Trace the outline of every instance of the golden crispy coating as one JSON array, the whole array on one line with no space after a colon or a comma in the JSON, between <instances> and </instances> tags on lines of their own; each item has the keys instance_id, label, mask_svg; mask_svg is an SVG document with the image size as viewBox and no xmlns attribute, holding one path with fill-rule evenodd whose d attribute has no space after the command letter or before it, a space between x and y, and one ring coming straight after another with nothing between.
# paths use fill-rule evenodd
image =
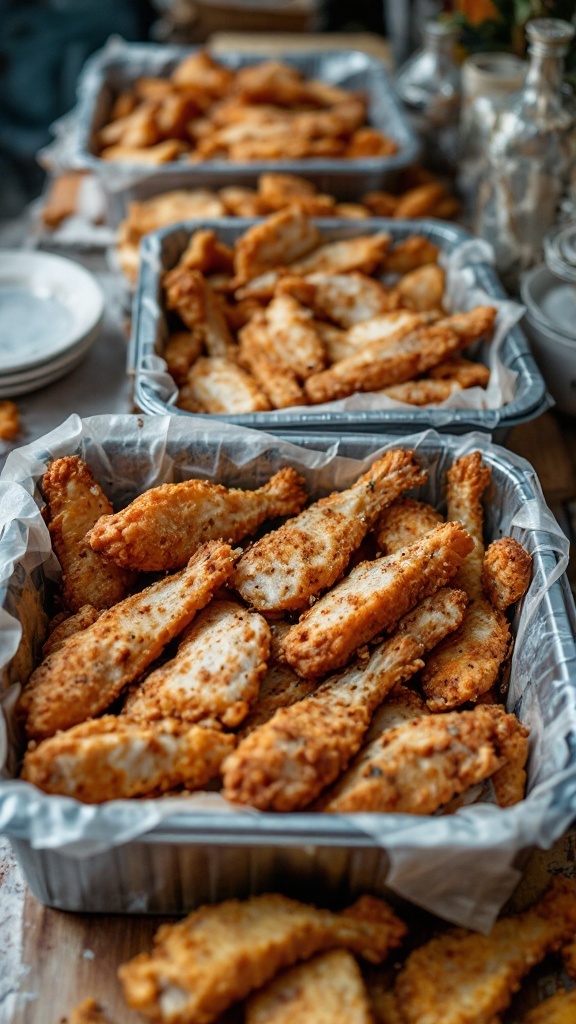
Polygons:
<instances>
[{"instance_id":1,"label":"golden crispy coating","mask_svg":"<svg viewBox=\"0 0 576 1024\"><path fill-rule=\"evenodd\" d=\"M345 273L351 271L358 271L368 275L373 273L381 264L388 250L391 240L389 235L382 233L340 240L319 245L311 254L296 262L290 261L290 272L304 276L315 273Z\"/></svg>"},{"instance_id":2,"label":"golden crispy coating","mask_svg":"<svg viewBox=\"0 0 576 1024\"><path fill-rule=\"evenodd\" d=\"M395 244L386 257L383 266L384 271L405 274L429 263L436 263L440 250L437 246L424 236L412 235Z\"/></svg>"},{"instance_id":3,"label":"golden crispy coating","mask_svg":"<svg viewBox=\"0 0 576 1024\"><path fill-rule=\"evenodd\" d=\"M485 594L496 609L503 611L521 598L529 587L532 570L532 556L516 541L509 537L504 537L492 542L486 550L482 567L482 586Z\"/></svg>"},{"instance_id":4,"label":"golden crispy coating","mask_svg":"<svg viewBox=\"0 0 576 1024\"><path fill-rule=\"evenodd\" d=\"M20 427L19 411L17 405L12 401L8 400L0 401L0 441L9 441L18 434Z\"/></svg>"},{"instance_id":5,"label":"golden crispy coating","mask_svg":"<svg viewBox=\"0 0 576 1024\"><path fill-rule=\"evenodd\" d=\"M573 1024L576 1019L576 988L569 991L559 989L556 993L535 1007L522 1019L521 1024Z\"/></svg>"},{"instance_id":6,"label":"golden crispy coating","mask_svg":"<svg viewBox=\"0 0 576 1024\"><path fill-rule=\"evenodd\" d=\"M385 554L393 554L421 539L443 521L443 516L429 504L410 498L399 498L382 511L374 528L374 532L378 546Z\"/></svg>"},{"instance_id":7,"label":"golden crispy coating","mask_svg":"<svg viewBox=\"0 0 576 1024\"><path fill-rule=\"evenodd\" d=\"M489 368L481 363L475 363L462 357L457 357L441 363L429 370L429 377L435 380L445 380L457 383L463 388L468 388L476 386L487 387L490 375Z\"/></svg>"},{"instance_id":8,"label":"golden crispy coating","mask_svg":"<svg viewBox=\"0 0 576 1024\"><path fill-rule=\"evenodd\" d=\"M441 403L453 394L462 390L462 386L456 381L419 379L415 381L409 381L382 389L380 393L395 401L420 407Z\"/></svg>"},{"instance_id":9,"label":"golden crispy coating","mask_svg":"<svg viewBox=\"0 0 576 1024\"><path fill-rule=\"evenodd\" d=\"M389 311L354 325L346 331L345 338L350 350L344 355L352 353L372 342L381 341L393 337L401 337L418 327L425 326L435 323L441 318L441 314L428 312L422 313L404 309L390 309Z\"/></svg>"},{"instance_id":10,"label":"golden crispy coating","mask_svg":"<svg viewBox=\"0 0 576 1024\"><path fill-rule=\"evenodd\" d=\"M70 796L87 803L94 803L164 792L181 785L190 790L198 789L218 774L221 763L234 746L234 737L219 731L168 719L148 724L140 724L112 715L84 722L45 740L26 754L21 777L48 793Z\"/></svg>"},{"instance_id":11,"label":"golden crispy coating","mask_svg":"<svg viewBox=\"0 0 576 1024\"><path fill-rule=\"evenodd\" d=\"M101 1007L94 999L88 998L74 1008L69 1018L69 1024L113 1024L107 1016L106 1016Z\"/></svg>"},{"instance_id":12,"label":"golden crispy coating","mask_svg":"<svg viewBox=\"0 0 576 1024\"><path fill-rule=\"evenodd\" d=\"M261 990L248 999L245 1010L245 1024L350 1024L373 1024L367 992L358 966L353 956L345 950L333 950L283 972Z\"/></svg>"},{"instance_id":13,"label":"golden crispy coating","mask_svg":"<svg viewBox=\"0 0 576 1024\"><path fill-rule=\"evenodd\" d=\"M330 586L342 575L352 553L360 544L381 509L405 490L422 482L425 478L411 451L393 450L385 454L350 488L321 499L276 530L267 534L244 553L238 563L234 577L234 585L244 599L260 610L298 609L307 606L311 598Z\"/></svg>"},{"instance_id":14,"label":"golden crispy coating","mask_svg":"<svg viewBox=\"0 0 576 1024\"><path fill-rule=\"evenodd\" d=\"M281 708L290 706L305 697L315 689L318 684L314 681L301 680L284 661L281 643L290 628L290 623L280 622L272 622L270 626L271 636L271 645L268 669L261 683L258 699L245 719L236 734L240 739L267 721Z\"/></svg>"},{"instance_id":15,"label":"golden crispy coating","mask_svg":"<svg viewBox=\"0 0 576 1024\"><path fill-rule=\"evenodd\" d=\"M270 404L252 377L232 360L224 357L200 357L189 370L178 403L180 407L193 409L197 406L203 412L217 414L226 413L239 414L270 410Z\"/></svg>"},{"instance_id":16,"label":"golden crispy coating","mask_svg":"<svg viewBox=\"0 0 576 1024\"><path fill-rule=\"evenodd\" d=\"M76 455L54 460L44 476L41 484L47 503L51 539L62 568L62 585L64 602L71 612L77 612L84 605L89 604L98 609L108 608L123 598L134 579L131 574L118 566L105 555L92 551L85 536L101 516L112 513L112 506L95 480L88 466Z\"/></svg>"},{"instance_id":17,"label":"golden crispy coating","mask_svg":"<svg viewBox=\"0 0 576 1024\"><path fill-rule=\"evenodd\" d=\"M396 287L404 306L421 311L441 309L445 285L445 271L436 263L428 263L405 274L398 282Z\"/></svg>"},{"instance_id":18,"label":"golden crispy coating","mask_svg":"<svg viewBox=\"0 0 576 1024\"><path fill-rule=\"evenodd\" d=\"M175 575L166 577L137 594L125 599L103 613L93 625L70 637L62 647L50 655L33 673L21 699L22 709L29 711L25 729L31 738L44 739L106 709L130 683L142 673L161 652L166 644L187 626L197 612L208 603L212 595L228 579L233 563L232 551L228 545L214 541L205 544L192 556L186 568Z\"/></svg>"},{"instance_id":19,"label":"golden crispy coating","mask_svg":"<svg viewBox=\"0 0 576 1024\"><path fill-rule=\"evenodd\" d=\"M84 605L75 613L67 616L56 625L47 638L42 648L42 656L44 658L61 647L69 637L93 624L99 618L101 611L90 605Z\"/></svg>"},{"instance_id":20,"label":"golden crispy coating","mask_svg":"<svg viewBox=\"0 0 576 1024\"><path fill-rule=\"evenodd\" d=\"M463 615L462 594L454 598L451 591L425 602L403 621L398 632L389 640L377 647L368 661L361 662L322 684L310 696L278 712L264 725L250 733L223 765L224 795L230 800L255 806L261 810L291 811L305 807L336 779L360 747L374 711L396 684L407 679L422 666L421 657L426 650L457 625Z\"/></svg>"},{"instance_id":21,"label":"golden crispy coating","mask_svg":"<svg viewBox=\"0 0 576 1024\"><path fill-rule=\"evenodd\" d=\"M459 523L447 523L439 526L419 541L397 553L371 562L362 562L340 583L302 615L299 622L291 629L284 643L286 661L304 678L315 678L345 664L356 650L382 631L390 631L402 616L421 600L437 591L453 578L472 547L472 540Z\"/></svg>"},{"instance_id":22,"label":"golden crispy coating","mask_svg":"<svg viewBox=\"0 0 576 1024\"><path fill-rule=\"evenodd\" d=\"M323 805L324 809L334 813L373 812L432 814L456 795L492 775L504 764L506 757L504 736L521 735L524 740L527 732L514 716L489 706L480 706L471 711L455 712L444 715L425 715L389 730L363 748L344 776L340 778Z\"/></svg>"},{"instance_id":23,"label":"golden crispy coating","mask_svg":"<svg viewBox=\"0 0 576 1024\"><path fill-rule=\"evenodd\" d=\"M186 563L194 551L207 540L225 538L233 545L250 534L267 518L297 514L306 500L302 479L292 468L284 467L263 486L251 492L193 479L175 484L164 484L146 491L119 513L102 517L90 533L90 543L95 550L103 551L120 564L135 567L144 571L159 571L176 568Z\"/></svg>"},{"instance_id":24,"label":"golden crispy coating","mask_svg":"<svg viewBox=\"0 0 576 1024\"><path fill-rule=\"evenodd\" d=\"M229 900L217 905L201 907L176 925L164 925L157 931L153 953L143 953L120 967L119 974L127 1004L154 1020L171 1024L209 1024L232 1003L245 997L275 976L278 971L325 949L347 948L373 962L381 962L390 950L399 945L407 929L385 902L366 895L347 911L335 914L277 895L262 895L245 901Z\"/></svg>"},{"instance_id":25,"label":"golden crispy coating","mask_svg":"<svg viewBox=\"0 0 576 1024\"><path fill-rule=\"evenodd\" d=\"M326 366L326 350L314 326L313 314L292 296L283 294L274 298L267 308L265 314L269 337L273 339L275 353L296 375L300 379L305 379L313 373L318 372Z\"/></svg>"},{"instance_id":26,"label":"golden crispy coating","mask_svg":"<svg viewBox=\"0 0 576 1024\"><path fill-rule=\"evenodd\" d=\"M222 303L202 273L196 270L191 270L184 266L178 266L164 274L167 307L176 311L189 329L202 337L206 350L210 356L233 358L237 348L227 324Z\"/></svg>"},{"instance_id":27,"label":"golden crispy coating","mask_svg":"<svg viewBox=\"0 0 576 1024\"><path fill-rule=\"evenodd\" d=\"M499 919L488 936L459 929L451 929L410 954L396 981L396 993L405 1024L490 1024L507 1007L523 976L548 953L557 949L573 934L576 927L576 882L563 877L556 877L542 899L525 913Z\"/></svg>"},{"instance_id":28,"label":"golden crispy coating","mask_svg":"<svg viewBox=\"0 0 576 1024\"><path fill-rule=\"evenodd\" d=\"M305 404L304 392L293 369L279 356L267 323L264 311L254 313L249 322L239 332L240 347L239 358L240 364L250 371L259 386L268 398L273 408L281 409Z\"/></svg>"},{"instance_id":29,"label":"golden crispy coating","mask_svg":"<svg viewBox=\"0 0 576 1024\"><path fill-rule=\"evenodd\" d=\"M476 698L495 684L501 666L508 653L511 642L509 625L504 615L492 606L482 593L481 576L484 557L482 495L490 481L490 467L484 466L479 452L473 452L456 460L448 473L448 516L463 523L475 543L473 551L457 575L456 581L468 594L471 600L464 622L458 631L439 646L427 662L422 678L423 689L431 711L445 711Z\"/></svg>"},{"instance_id":30,"label":"golden crispy coating","mask_svg":"<svg viewBox=\"0 0 576 1024\"><path fill-rule=\"evenodd\" d=\"M123 714L140 723L170 717L192 722L207 718L218 720L232 729L245 718L258 696L261 680L265 674L270 647L270 630L265 620L257 612L250 612L235 602L226 600L213 600L184 632L175 657L152 672L132 693L124 706Z\"/></svg>"},{"instance_id":31,"label":"golden crispy coating","mask_svg":"<svg viewBox=\"0 0 576 1024\"><path fill-rule=\"evenodd\" d=\"M236 242L234 263L236 276L239 284L249 281L278 266L286 266L316 247L319 243L321 238L319 230L301 210L292 206L269 217L262 223L251 228Z\"/></svg>"},{"instance_id":32,"label":"golden crispy coating","mask_svg":"<svg viewBox=\"0 0 576 1024\"><path fill-rule=\"evenodd\" d=\"M303 278L297 275L289 275L280 278L276 290L276 294L290 294L312 309L317 316L328 319L346 329L355 324L369 319L389 310L392 302L390 290L373 278L359 272L341 273L330 273L322 272L308 275Z\"/></svg>"},{"instance_id":33,"label":"golden crispy coating","mask_svg":"<svg viewBox=\"0 0 576 1024\"><path fill-rule=\"evenodd\" d=\"M169 337L162 355L166 361L168 369L178 385L185 385L189 371L200 355L203 350L203 333L196 328L192 331L179 331L174 333Z\"/></svg>"}]
</instances>

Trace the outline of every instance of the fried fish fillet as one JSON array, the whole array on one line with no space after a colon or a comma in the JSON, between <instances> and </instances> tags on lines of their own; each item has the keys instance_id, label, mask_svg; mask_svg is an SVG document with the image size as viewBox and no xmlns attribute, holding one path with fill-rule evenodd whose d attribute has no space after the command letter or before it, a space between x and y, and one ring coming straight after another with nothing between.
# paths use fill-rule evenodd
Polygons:
<instances>
[{"instance_id":1,"label":"fried fish fillet","mask_svg":"<svg viewBox=\"0 0 576 1024\"><path fill-rule=\"evenodd\" d=\"M77 613L83 605L89 604L98 609L108 608L124 597L133 580L133 575L117 565L104 554L92 551L85 536L101 516L112 513L112 506L95 480L89 468L78 456L68 456L54 461L44 475L42 485L48 508L49 529L54 549L62 568L62 583L64 603L71 612Z\"/></svg>"},{"instance_id":2,"label":"fried fish fillet","mask_svg":"<svg viewBox=\"0 0 576 1024\"><path fill-rule=\"evenodd\" d=\"M233 554L229 545L213 540L198 548L183 571L162 579L104 612L93 625L72 636L43 662L32 675L21 699L22 710L27 712L26 730L29 737L40 740L51 736L59 729L66 729L104 710L118 697L122 690L141 674L161 652L166 644L183 630L229 577L233 564Z\"/></svg>"},{"instance_id":3,"label":"fried fish fillet","mask_svg":"<svg viewBox=\"0 0 576 1024\"><path fill-rule=\"evenodd\" d=\"M399 498L382 511L374 528L374 532L379 548L387 554L393 554L421 539L443 522L443 516L429 504L410 498Z\"/></svg>"},{"instance_id":4,"label":"fried fish fillet","mask_svg":"<svg viewBox=\"0 0 576 1024\"><path fill-rule=\"evenodd\" d=\"M243 554L238 563L234 576L234 585L244 599L261 611L303 608L309 603L309 599L332 585L343 573L353 552L360 544L381 509L405 490L422 482L425 476L410 451L398 449L387 452L351 487L321 499L276 530L265 535Z\"/></svg>"},{"instance_id":5,"label":"fried fish fillet","mask_svg":"<svg viewBox=\"0 0 576 1024\"><path fill-rule=\"evenodd\" d=\"M424 715L385 732L366 746L331 792L323 808L334 813L366 812L432 814L455 796L491 776L506 762L505 746L509 736L519 734L524 740L528 733L514 715L509 715L494 706L480 706L470 711L454 712L443 715Z\"/></svg>"},{"instance_id":6,"label":"fried fish fillet","mask_svg":"<svg viewBox=\"0 0 576 1024\"><path fill-rule=\"evenodd\" d=\"M410 954L397 979L395 989L405 1024L493 1024L494 1018L506 1009L523 976L548 953L557 950L576 930L576 881L560 876L555 878L542 899L525 913L499 919L488 936L460 929L451 929Z\"/></svg>"},{"instance_id":7,"label":"fried fish fillet","mask_svg":"<svg viewBox=\"0 0 576 1024\"><path fill-rule=\"evenodd\" d=\"M305 807L344 770L361 745L374 711L396 684L406 680L422 666L421 656L461 621L465 597L456 591L444 591L423 604L404 619L395 635L375 649L370 658L329 679L303 700L279 711L264 725L251 732L225 762L223 768L224 796L233 801L254 806L262 810L291 811Z\"/></svg>"},{"instance_id":8,"label":"fried fish fillet","mask_svg":"<svg viewBox=\"0 0 576 1024\"><path fill-rule=\"evenodd\" d=\"M345 664L356 650L381 632L393 629L399 619L424 598L433 594L453 578L472 547L472 540L459 523L446 523L439 526L419 541L395 554L372 561L361 562L346 578L318 600L291 629L283 643L286 660L303 678L316 678Z\"/></svg>"},{"instance_id":9,"label":"fried fish fillet","mask_svg":"<svg viewBox=\"0 0 576 1024\"><path fill-rule=\"evenodd\" d=\"M197 405L201 411L213 414L240 414L270 410L270 404L252 376L240 367L236 362L224 357L200 357L190 368L183 387L180 392L179 406L185 408L187 404Z\"/></svg>"},{"instance_id":10,"label":"fried fish fillet","mask_svg":"<svg viewBox=\"0 0 576 1024\"><path fill-rule=\"evenodd\" d=\"M291 294L321 318L329 319L342 328L348 328L359 322L372 318L393 308L390 289L375 279L359 272L339 274L320 272L301 277L296 275L290 275L280 278L276 290L277 294Z\"/></svg>"},{"instance_id":11,"label":"fried fish fillet","mask_svg":"<svg viewBox=\"0 0 576 1024\"><path fill-rule=\"evenodd\" d=\"M234 262L237 285L242 284L280 266L288 265L319 245L321 238L320 231L307 215L297 208L291 206L273 215L246 231L236 243Z\"/></svg>"},{"instance_id":12,"label":"fried fish fillet","mask_svg":"<svg viewBox=\"0 0 576 1024\"><path fill-rule=\"evenodd\" d=\"M422 676L423 689L431 711L449 710L477 697L494 685L511 643L510 628L505 616L483 596L481 583L482 567L484 559L482 495L490 481L490 469L483 464L480 452L473 452L456 460L448 473L448 516L462 523L474 541L473 551L459 572L456 581L469 595L471 602L461 628L437 648L428 660Z\"/></svg>"},{"instance_id":13,"label":"fried fish fillet","mask_svg":"<svg viewBox=\"0 0 576 1024\"><path fill-rule=\"evenodd\" d=\"M576 988L569 991L560 989L553 995L535 1007L522 1019L521 1024L573 1024L576 1019Z\"/></svg>"},{"instance_id":14,"label":"fried fish fillet","mask_svg":"<svg viewBox=\"0 0 576 1024\"><path fill-rule=\"evenodd\" d=\"M178 924L162 926L157 932L152 953L143 953L120 967L119 974L127 1004L152 1019L167 1024L209 1024L232 1003L245 997L275 976L279 970L327 949L346 948L377 964L402 941L406 928L385 902L369 896L362 897L348 910L335 914L277 895L262 895L245 901L229 900L216 905L201 907Z\"/></svg>"},{"instance_id":15,"label":"fried fish fillet","mask_svg":"<svg viewBox=\"0 0 576 1024\"><path fill-rule=\"evenodd\" d=\"M393 334L366 344L359 351L320 373L312 375L306 382L305 391L310 402L316 404L346 397L357 391L370 391L405 382L424 373L437 364L454 355L491 329L495 315L494 307L477 307L468 313L454 315L427 326L421 326L406 334Z\"/></svg>"},{"instance_id":16,"label":"fried fish fillet","mask_svg":"<svg viewBox=\"0 0 576 1024\"><path fill-rule=\"evenodd\" d=\"M100 519L90 533L89 541L93 549L104 552L118 564L146 571L158 571L177 568L185 564L198 546L210 539L224 538L232 545L252 533L265 519L298 514L306 499L302 478L291 468L287 467L280 470L263 486L253 491L234 489L196 479L174 484L164 484L146 491L120 512Z\"/></svg>"},{"instance_id":17,"label":"fried fish fillet","mask_svg":"<svg viewBox=\"0 0 576 1024\"><path fill-rule=\"evenodd\" d=\"M218 730L187 724L171 719L141 725L113 715L106 715L100 718L84 722L43 741L25 756L21 777L48 793L70 796L89 804L165 792L178 786L191 790L198 789L218 774L221 763L234 747L235 738Z\"/></svg>"},{"instance_id":18,"label":"fried fish fillet","mask_svg":"<svg viewBox=\"0 0 576 1024\"><path fill-rule=\"evenodd\" d=\"M75 614L67 616L55 626L55 628L51 631L42 648L42 655L44 659L51 653L60 648L70 636L81 631L91 625L99 618L101 611L90 605L84 605Z\"/></svg>"},{"instance_id":19,"label":"fried fish fillet","mask_svg":"<svg viewBox=\"0 0 576 1024\"><path fill-rule=\"evenodd\" d=\"M123 716L144 723L167 717L193 722L208 718L220 721L229 728L234 728L245 718L258 696L261 680L265 674L270 648L270 629L263 617L256 612L251 612L235 602L227 600L213 600L184 632L175 657L152 672L130 695L123 709Z\"/></svg>"},{"instance_id":20,"label":"fried fish fillet","mask_svg":"<svg viewBox=\"0 0 576 1024\"><path fill-rule=\"evenodd\" d=\"M495 608L503 612L507 607L520 599L526 591L530 583L532 568L532 557L514 538L504 537L491 543L486 550L482 567L482 587L485 594Z\"/></svg>"},{"instance_id":21,"label":"fried fish fillet","mask_svg":"<svg viewBox=\"0 0 576 1024\"><path fill-rule=\"evenodd\" d=\"M352 1024L374 1024L367 993L358 965L353 956L345 950L340 949L321 954L280 974L266 986L248 999L245 1009L245 1024Z\"/></svg>"}]
</instances>

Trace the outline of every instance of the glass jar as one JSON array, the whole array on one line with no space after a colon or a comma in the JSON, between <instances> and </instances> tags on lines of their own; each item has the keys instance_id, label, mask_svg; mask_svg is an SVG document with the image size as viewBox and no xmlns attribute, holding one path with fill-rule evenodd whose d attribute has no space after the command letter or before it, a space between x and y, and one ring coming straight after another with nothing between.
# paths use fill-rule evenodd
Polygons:
<instances>
[{"instance_id":1,"label":"glass jar","mask_svg":"<svg viewBox=\"0 0 576 1024\"><path fill-rule=\"evenodd\" d=\"M555 222L560 201L568 185L575 155L574 112L572 99L563 88L564 58L575 31L572 25L559 19L536 19L527 25L530 59L524 88L510 98L498 114L488 143L486 168L479 190L475 231L494 245L498 268L509 286L515 287L521 271L533 265L541 256L544 236Z\"/></svg>"},{"instance_id":2,"label":"glass jar","mask_svg":"<svg viewBox=\"0 0 576 1024\"><path fill-rule=\"evenodd\" d=\"M455 48L458 38L458 27L447 21L428 21L423 30L424 45L402 66L395 78L396 89L423 144L423 159L428 166L441 171L450 171L455 168L458 152L458 127L460 111L461 93L460 71L455 58Z\"/></svg>"}]
</instances>

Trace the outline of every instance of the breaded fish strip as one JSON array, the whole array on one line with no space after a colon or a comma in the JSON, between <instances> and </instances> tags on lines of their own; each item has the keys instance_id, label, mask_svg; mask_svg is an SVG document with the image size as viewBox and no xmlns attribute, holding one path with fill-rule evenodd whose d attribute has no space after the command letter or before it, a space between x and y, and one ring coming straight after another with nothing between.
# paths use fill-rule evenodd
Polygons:
<instances>
[{"instance_id":1,"label":"breaded fish strip","mask_svg":"<svg viewBox=\"0 0 576 1024\"><path fill-rule=\"evenodd\" d=\"M382 511L374 528L375 538L380 549L387 554L393 554L414 543L421 539L443 522L443 516L429 504L410 498L399 498Z\"/></svg>"},{"instance_id":2,"label":"breaded fish strip","mask_svg":"<svg viewBox=\"0 0 576 1024\"><path fill-rule=\"evenodd\" d=\"M424 373L432 367L452 356L486 333L492 327L496 310L492 307L477 307L468 313L454 315L427 326L417 327L408 333L391 334L362 346L358 352L342 360L323 372L311 376L305 383L305 391L310 402L316 404L346 397L356 391L370 391L401 383Z\"/></svg>"},{"instance_id":3,"label":"breaded fish strip","mask_svg":"<svg viewBox=\"0 0 576 1024\"><path fill-rule=\"evenodd\" d=\"M323 809L333 813L363 812L432 814L455 796L492 775L506 762L505 744L509 735L520 734L524 739L528 734L516 717L496 707L480 706L472 710L420 717L385 732L366 746L331 792Z\"/></svg>"},{"instance_id":4,"label":"breaded fish strip","mask_svg":"<svg viewBox=\"0 0 576 1024\"><path fill-rule=\"evenodd\" d=\"M485 594L495 608L503 612L507 607L520 599L529 587L532 570L532 556L515 540L509 537L503 537L491 543L486 550L482 567L482 587Z\"/></svg>"},{"instance_id":5,"label":"breaded fish strip","mask_svg":"<svg viewBox=\"0 0 576 1024\"><path fill-rule=\"evenodd\" d=\"M406 931L405 926L384 901L368 896L361 897L349 910L336 914L277 895L262 895L245 901L231 900L215 905L200 907L178 924L162 926L156 934L153 953L142 953L119 968L126 1003L152 1019L167 1024L209 1024L232 1003L242 999L274 977L278 971L325 949L347 948L376 963L383 961L390 950L399 945Z\"/></svg>"},{"instance_id":6,"label":"breaded fish strip","mask_svg":"<svg viewBox=\"0 0 576 1024\"><path fill-rule=\"evenodd\" d=\"M49 656L33 673L21 699L22 709L28 712L26 730L29 737L44 740L60 729L66 729L106 709L130 683L142 673L162 651L166 644L188 625L196 613L208 603L212 595L229 577L234 562L230 546L216 540L205 544L193 555L185 570L162 579L103 613L93 625L70 637L62 647Z\"/></svg>"},{"instance_id":7,"label":"breaded fish strip","mask_svg":"<svg viewBox=\"0 0 576 1024\"><path fill-rule=\"evenodd\" d=\"M196 549L207 540L224 538L233 545L250 534L266 519L297 514L306 500L302 478L289 466L279 471L263 486L253 491L234 489L196 479L174 484L164 484L146 491L120 512L100 519L90 533L89 542L95 550L104 552L117 563L144 571L159 571L177 568L185 564Z\"/></svg>"},{"instance_id":8,"label":"breaded fish strip","mask_svg":"<svg viewBox=\"0 0 576 1024\"><path fill-rule=\"evenodd\" d=\"M190 790L197 789L218 774L221 763L234 746L235 738L218 730L187 724L170 719L143 725L110 715L82 723L45 740L26 754L21 777L48 793L70 796L89 804L164 792L181 785Z\"/></svg>"},{"instance_id":9,"label":"breaded fish strip","mask_svg":"<svg viewBox=\"0 0 576 1024\"><path fill-rule=\"evenodd\" d=\"M555 878L540 901L523 914L501 918L488 936L458 928L440 935L410 954L397 979L395 989L405 1024L490 1024L508 1006L524 975L549 952L557 950L576 930L576 881L560 876Z\"/></svg>"},{"instance_id":10,"label":"breaded fish strip","mask_svg":"<svg viewBox=\"0 0 576 1024\"><path fill-rule=\"evenodd\" d=\"M197 403L203 411L213 414L230 413L248 413L270 410L270 404L266 397L258 387L255 380L232 360L222 357L200 357L190 369L180 395L180 401Z\"/></svg>"},{"instance_id":11,"label":"breaded fish strip","mask_svg":"<svg viewBox=\"0 0 576 1024\"><path fill-rule=\"evenodd\" d=\"M42 656L44 658L61 647L69 637L81 631L91 625L99 618L101 611L90 605L84 605L75 614L67 616L55 626L47 638L42 648Z\"/></svg>"},{"instance_id":12,"label":"breaded fish strip","mask_svg":"<svg viewBox=\"0 0 576 1024\"><path fill-rule=\"evenodd\" d=\"M421 540L393 555L360 563L345 579L317 601L291 629L283 644L286 660L303 678L316 678L345 664L356 650L381 632L392 630L401 617L423 599L433 594L453 578L472 547L472 540L459 523L448 523L440 525Z\"/></svg>"},{"instance_id":13,"label":"breaded fish strip","mask_svg":"<svg viewBox=\"0 0 576 1024\"><path fill-rule=\"evenodd\" d=\"M303 278L297 275L281 277L276 288L277 294L290 294L314 311L317 316L328 319L344 328L348 328L359 322L372 318L394 307L390 289L386 287L377 280L359 272L336 274L322 272L311 274Z\"/></svg>"},{"instance_id":14,"label":"breaded fish strip","mask_svg":"<svg viewBox=\"0 0 576 1024\"><path fill-rule=\"evenodd\" d=\"M93 551L86 540L86 534L101 516L112 513L112 506L95 480L88 466L78 456L68 456L54 461L44 475L42 485L48 508L49 529L54 549L62 568L63 601L72 613L78 612L83 605L89 604L98 609L107 608L123 599L134 577L104 555Z\"/></svg>"},{"instance_id":15,"label":"breaded fish strip","mask_svg":"<svg viewBox=\"0 0 576 1024\"><path fill-rule=\"evenodd\" d=\"M234 585L244 599L260 610L298 609L307 606L309 599L332 585L343 573L353 552L359 545L382 508L405 490L424 481L425 475L409 450L390 450L349 488L321 499L276 530L265 535L241 556L234 575Z\"/></svg>"},{"instance_id":16,"label":"breaded fish strip","mask_svg":"<svg viewBox=\"0 0 576 1024\"><path fill-rule=\"evenodd\" d=\"M489 467L484 466L479 452L473 452L456 460L448 473L448 516L462 523L474 541L474 549L458 574L456 581L469 595L471 602L461 628L435 650L428 660L422 676L423 690L430 708L433 712L449 710L477 697L491 688L497 680L500 668L507 655L511 641L509 625L504 615L492 606L482 593L481 578L484 558L482 494L489 484L491 476Z\"/></svg>"},{"instance_id":17,"label":"breaded fish strip","mask_svg":"<svg viewBox=\"0 0 576 1024\"><path fill-rule=\"evenodd\" d=\"M188 722L195 722L205 718L216 719L232 729L245 718L257 698L270 651L270 628L262 616L230 600L213 600L184 632L175 657L155 670L132 692L123 708L123 716L145 723L161 718L173 717Z\"/></svg>"},{"instance_id":18,"label":"breaded fish strip","mask_svg":"<svg viewBox=\"0 0 576 1024\"><path fill-rule=\"evenodd\" d=\"M576 1019L576 988L569 991L560 989L553 995L532 1009L522 1020L521 1024L573 1024Z\"/></svg>"},{"instance_id":19,"label":"breaded fish strip","mask_svg":"<svg viewBox=\"0 0 576 1024\"><path fill-rule=\"evenodd\" d=\"M245 1008L245 1024L342 1024L373 1024L368 995L358 966L353 956L345 950L333 950L283 972L264 988L249 998Z\"/></svg>"},{"instance_id":20,"label":"breaded fish strip","mask_svg":"<svg viewBox=\"0 0 576 1024\"><path fill-rule=\"evenodd\" d=\"M356 271L369 275L376 271L381 264L389 248L391 239L389 235L381 233L323 243L303 259L290 263L289 268L291 273L303 276L315 273L339 274Z\"/></svg>"},{"instance_id":21,"label":"breaded fish strip","mask_svg":"<svg viewBox=\"0 0 576 1024\"><path fill-rule=\"evenodd\" d=\"M291 206L273 215L246 231L236 242L234 264L237 284L241 285L279 266L285 266L300 258L320 244L321 236L319 229L306 214L296 207Z\"/></svg>"},{"instance_id":22,"label":"breaded fish strip","mask_svg":"<svg viewBox=\"0 0 576 1024\"><path fill-rule=\"evenodd\" d=\"M286 294L275 297L266 309L265 316L269 335L273 340L275 354L302 380L325 367L327 360L325 348L318 333L315 329L312 312L301 305L295 297Z\"/></svg>"},{"instance_id":23,"label":"breaded fish strip","mask_svg":"<svg viewBox=\"0 0 576 1024\"><path fill-rule=\"evenodd\" d=\"M292 811L305 807L336 779L360 747L374 711L397 683L404 681L422 667L421 657L426 650L458 625L462 618L464 597L458 592L444 592L418 608L402 622L399 631L375 650L367 662L362 662L329 679L308 697L278 712L265 724L248 735L223 765L224 796L230 800L255 806L261 810Z\"/></svg>"}]
</instances>

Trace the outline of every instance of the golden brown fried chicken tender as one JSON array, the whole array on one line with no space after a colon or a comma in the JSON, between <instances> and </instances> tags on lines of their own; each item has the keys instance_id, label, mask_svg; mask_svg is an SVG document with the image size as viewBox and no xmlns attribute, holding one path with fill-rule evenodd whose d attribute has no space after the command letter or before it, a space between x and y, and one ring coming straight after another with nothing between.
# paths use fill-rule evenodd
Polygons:
<instances>
[{"instance_id":1,"label":"golden brown fried chicken tender","mask_svg":"<svg viewBox=\"0 0 576 1024\"><path fill-rule=\"evenodd\" d=\"M280 266L286 266L316 247L321 239L320 231L307 215L298 208L291 206L267 218L264 222L249 229L236 243L234 265L238 284L244 283Z\"/></svg>"},{"instance_id":2,"label":"golden brown fried chicken tender","mask_svg":"<svg viewBox=\"0 0 576 1024\"><path fill-rule=\"evenodd\" d=\"M261 990L250 997L246 1003L245 1014L245 1024L352 1024L374 1024L367 993L358 965L353 956L345 950L332 950L283 972Z\"/></svg>"},{"instance_id":3,"label":"golden brown fried chicken tender","mask_svg":"<svg viewBox=\"0 0 576 1024\"><path fill-rule=\"evenodd\" d=\"M532 570L532 557L514 538L504 537L492 542L486 550L482 567L482 587L485 594L496 609L503 611L521 598L529 587Z\"/></svg>"}]
</instances>

